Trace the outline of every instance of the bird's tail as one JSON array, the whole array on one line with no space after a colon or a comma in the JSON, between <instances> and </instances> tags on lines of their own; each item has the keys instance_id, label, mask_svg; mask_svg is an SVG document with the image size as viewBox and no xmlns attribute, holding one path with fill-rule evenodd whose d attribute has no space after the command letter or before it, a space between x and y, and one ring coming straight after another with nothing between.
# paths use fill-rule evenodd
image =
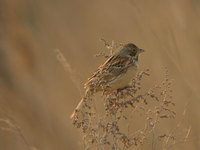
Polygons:
<instances>
[{"instance_id":1,"label":"bird's tail","mask_svg":"<svg viewBox=\"0 0 200 150\"><path fill-rule=\"evenodd\" d=\"M74 118L74 117L76 114L78 112L82 109L84 100L84 98L82 98L78 104L73 112L70 117L71 119Z\"/></svg>"},{"instance_id":2,"label":"bird's tail","mask_svg":"<svg viewBox=\"0 0 200 150\"><path fill-rule=\"evenodd\" d=\"M81 117L83 115L84 117L85 110L86 112L88 107L90 110L91 101L92 103L91 99L92 101L91 97L93 94L93 89L92 91L90 87L89 86L86 90L84 97L82 98L74 110L70 117L71 119L75 119L73 118L77 115L79 117ZM82 115L80 115L81 113Z\"/></svg>"}]
</instances>

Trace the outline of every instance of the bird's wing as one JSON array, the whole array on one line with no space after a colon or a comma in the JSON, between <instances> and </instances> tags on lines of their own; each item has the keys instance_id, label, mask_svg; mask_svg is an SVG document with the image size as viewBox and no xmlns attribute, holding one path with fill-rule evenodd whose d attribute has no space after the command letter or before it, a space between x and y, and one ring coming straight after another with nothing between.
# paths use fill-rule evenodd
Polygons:
<instances>
[{"instance_id":1,"label":"bird's wing","mask_svg":"<svg viewBox=\"0 0 200 150\"><path fill-rule=\"evenodd\" d=\"M107 70L104 72L106 72L103 77L103 80L107 80L108 82L113 80L119 76L120 75L126 72L127 70L130 66L130 61L126 58L122 58L118 57L120 58L116 58L112 60L113 61L108 64L109 65L104 66L103 70Z\"/></svg>"},{"instance_id":2,"label":"bird's wing","mask_svg":"<svg viewBox=\"0 0 200 150\"><path fill-rule=\"evenodd\" d=\"M115 60L115 55L114 55L110 57L109 57L105 63L99 66L97 70L94 72L92 76L88 78L88 82L86 82L86 84L92 80L93 78L97 77L100 73L105 67L106 65L108 67L110 63L114 58Z\"/></svg>"},{"instance_id":3,"label":"bird's wing","mask_svg":"<svg viewBox=\"0 0 200 150\"><path fill-rule=\"evenodd\" d=\"M93 89L98 88L104 83L108 84L110 82L114 80L120 75L126 72L127 70L132 64L130 60L126 58L123 58L115 55L111 57L104 63L104 64L100 66L97 70L88 80L85 85L85 88L88 88Z\"/></svg>"}]
</instances>

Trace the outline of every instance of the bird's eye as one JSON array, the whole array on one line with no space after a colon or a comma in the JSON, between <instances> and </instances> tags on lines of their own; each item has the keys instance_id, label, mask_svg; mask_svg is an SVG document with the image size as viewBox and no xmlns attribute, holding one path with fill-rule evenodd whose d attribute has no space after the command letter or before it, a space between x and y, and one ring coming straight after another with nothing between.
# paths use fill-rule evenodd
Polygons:
<instances>
[{"instance_id":1,"label":"bird's eye","mask_svg":"<svg viewBox=\"0 0 200 150\"><path fill-rule=\"evenodd\" d=\"M130 56L135 56L136 54L136 50L134 49L135 50L130 50L129 53Z\"/></svg>"}]
</instances>

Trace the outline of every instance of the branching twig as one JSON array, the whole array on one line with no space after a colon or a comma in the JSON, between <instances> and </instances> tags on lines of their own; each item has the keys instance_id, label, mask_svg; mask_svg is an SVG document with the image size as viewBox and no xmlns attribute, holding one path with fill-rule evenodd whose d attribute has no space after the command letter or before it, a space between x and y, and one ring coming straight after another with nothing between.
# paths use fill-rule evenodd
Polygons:
<instances>
[{"instance_id":1,"label":"branching twig","mask_svg":"<svg viewBox=\"0 0 200 150\"><path fill-rule=\"evenodd\" d=\"M167 68L165 72L165 77L162 83L154 86L148 90L144 91L141 90L143 85L141 83L146 77L150 76L149 69L145 69L140 72L130 84L130 85L125 88L111 93L107 93L106 90L102 93L102 101L104 105L104 109L103 114L100 115L98 111L93 109L85 109L83 112L85 117L77 119L74 125L82 129L84 137L85 142L87 146L87 150L91 149L95 147L99 150L104 149L122 150L127 150L133 148L137 148L145 144L145 142L151 140L150 135L154 135L152 149L156 149L157 143L157 139L164 139L162 147L167 149L170 145L169 141L174 140L175 136L171 134L164 133L163 135L156 135L155 132L159 127L160 122L165 119L174 119L176 114L173 108L175 104L172 98L172 91L171 89L172 83L171 79L170 81ZM124 126L123 127L122 123L136 121L142 114L144 118L145 116L144 126L136 130L130 128L130 124L128 127L128 134L123 130ZM105 40L101 39L104 43L106 48L110 51L110 54L101 53L97 55L107 57L111 55L116 47L116 45L112 40L111 44ZM188 128L185 139L187 139L192 128ZM152 108L150 105L152 102L154 105ZM138 114L140 115L134 118L133 116ZM92 108L91 104L87 104L91 107ZM97 118L96 116L102 116ZM92 99L94 98L90 97Z\"/></svg>"}]
</instances>

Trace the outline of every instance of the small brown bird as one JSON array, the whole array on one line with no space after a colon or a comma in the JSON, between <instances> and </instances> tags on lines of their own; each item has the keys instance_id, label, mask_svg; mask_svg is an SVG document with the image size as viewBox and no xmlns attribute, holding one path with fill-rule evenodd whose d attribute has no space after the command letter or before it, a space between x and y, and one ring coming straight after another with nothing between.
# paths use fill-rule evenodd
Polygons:
<instances>
[{"instance_id":1,"label":"small brown bird","mask_svg":"<svg viewBox=\"0 0 200 150\"><path fill-rule=\"evenodd\" d=\"M144 50L139 48L135 45L131 43L124 45L123 48L117 51L111 56L107 59L105 63L100 66L99 67L95 73L91 76L85 84L85 88L86 90L85 95L87 96L88 94L92 95L97 92L100 91L112 92L112 91L126 87L129 83L135 76L138 68L138 58L140 53L144 52ZM83 104L84 99L83 97L77 106L74 112L72 113L71 118L74 118L77 112L81 111Z\"/></svg>"}]
</instances>

